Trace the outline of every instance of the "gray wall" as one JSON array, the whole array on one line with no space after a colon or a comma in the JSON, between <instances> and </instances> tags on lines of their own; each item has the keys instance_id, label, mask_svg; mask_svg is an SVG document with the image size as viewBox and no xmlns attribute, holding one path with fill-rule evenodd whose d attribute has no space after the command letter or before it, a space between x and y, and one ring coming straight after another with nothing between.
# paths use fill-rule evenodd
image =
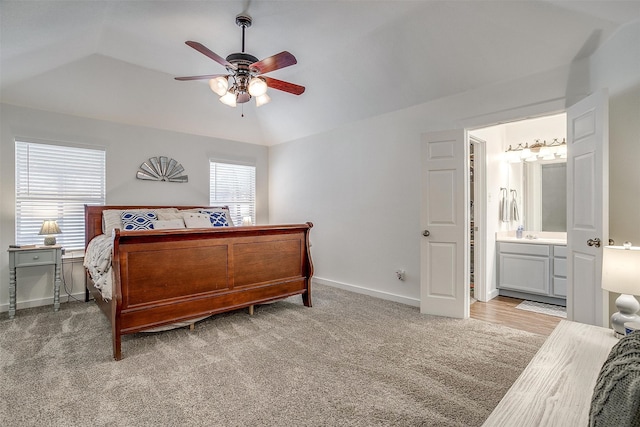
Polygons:
<instances>
[{"instance_id":1,"label":"gray wall","mask_svg":"<svg viewBox=\"0 0 640 427\"><path fill-rule=\"evenodd\" d=\"M571 102L601 88L608 88L610 93L611 211L611 235L618 241L633 239L640 245L639 217L640 200L637 196L640 179L640 170L635 163L640 159L640 78L639 23L625 27L601 47L593 56L554 70L424 104L347 125L335 130L272 147L270 151L270 219L274 222L312 220L315 226L311 234L316 279L338 286L415 305L420 303L420 210L419 205L420 137L422 133L446 129L472 128L563 111ZM406 270L407 281L397 281L394 271L399 268Z\"/></svg>"},{"instance_id":2,"label":"gray wall","mask_svg":"<svg viewBox=\"0 0 640 427\"><path fill-rule=\"evenodd\" d=\"M256 165L257 223L268 223L268 148L263 146L101 121L1 104L0 115L2 126L0 136L0 248L6 248L14 242L15 193L14 140L21 137L31 140L79 144L104 148L106 152L107 170L106 190L107 204L192 205L209 205L209 159L250 162ZM52 301L51 268L43 267L22 269L18 273L18 307L40 305ZM167 183L136 180L135 175L141 163L151 157L160 155L172 157L182 164L189 179L189 183ZM8 310L8 256L0 257L0 311ZM75 283L74 293L82 289L82 284Z\"/></svg>"}]
</instances>

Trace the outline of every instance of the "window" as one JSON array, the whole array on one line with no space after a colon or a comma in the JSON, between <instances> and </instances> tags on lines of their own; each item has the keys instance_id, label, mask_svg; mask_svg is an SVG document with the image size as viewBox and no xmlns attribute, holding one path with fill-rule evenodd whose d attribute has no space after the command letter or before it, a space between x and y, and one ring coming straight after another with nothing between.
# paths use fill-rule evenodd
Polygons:
<instances>
[{"instance_id":1,"label":"window","mask_svg":"<svg viewBox=\"0 0 640 427\"><path fill-rule=\"evenodd\" d=\"M221 163L210 160L210 204L213 206L221 206L225 205L229 207L231 218L235 225L242 225L243 218L250 217L252 224L255 224L255 166L237 164Z\"/></svg>"},{"instance_id":2,"label":"window","mask_svg":"<svg viewBox=\"0 0 640 427\"><path fill-rule=\"evenodd\" d=\"M55 236L58 243L68 249L84 249L85 232L84 227L84 205L105 205L105 150L48 144L16 141L15 159L16 175L16 244L43 244L44 236L38 235L44 219L56 219L62 234Z\"/></svg>"}]
</instances>

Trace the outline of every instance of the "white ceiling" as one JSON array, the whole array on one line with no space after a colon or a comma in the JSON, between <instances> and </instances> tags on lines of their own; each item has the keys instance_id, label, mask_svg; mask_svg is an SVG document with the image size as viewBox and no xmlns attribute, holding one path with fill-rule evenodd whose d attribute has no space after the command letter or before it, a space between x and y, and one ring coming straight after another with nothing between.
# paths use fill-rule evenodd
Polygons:
<instances>
[{"instance_id":1,"label":"white ceiling","mask_svg":"<svg viewBox=\"0 0 640 427\"><path fill-rule=\"evenodd\" d=\"M610 36L620 25L640 19L640 1L556 1L528 0L492 1L348 1L312 0L176 1L4 1L0 2L0 100L7 103L81 116L259 144L271 145L332 129L346 123L502 81L506 81L566 65ZM308 89L301 97L270 89L272 102L258 109L253 102L235 110L220 103L204 81L177 82L172 77L225 72L223 67L184 44L186 40L199 41L222 57L241 50L241 29L235 25L235 16L244 11L253 16L253 26L246 31L246 51L261 59L287 49L296 56L299 64L268 74L275 78L303 85Z\"/></svg>"}]
</instances>

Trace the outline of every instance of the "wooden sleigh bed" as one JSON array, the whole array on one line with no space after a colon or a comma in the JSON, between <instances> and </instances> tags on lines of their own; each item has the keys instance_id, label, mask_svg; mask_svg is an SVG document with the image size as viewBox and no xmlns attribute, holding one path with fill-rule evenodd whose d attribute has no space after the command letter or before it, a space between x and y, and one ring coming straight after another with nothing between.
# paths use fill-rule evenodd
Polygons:
<instances>
[{"instance_id":1,"label":"wooden sleigh bed","mask_svg":"<svg viewBox=\"0 0 640 427\"><path fill-rule=\"evenodd\" d=\"M111 323L113 356L117 360L121 360L121 336L181 322L190 321L214 314L249 307L251 312L254 304L266 303L301 293L304 306L311 307L311 278L314 271L309 249L309 232L313 224L308 223L292 225L276 225L133 231L114 230L112 257L113 282L111 299L105 300L90 275L86 273L86 300L92 296ZM160 209L166 206L85 206L85 246L96 236L103 234L103 210ZM178 210L197 207L177 206Z\"/></svg>"}]
</instances>

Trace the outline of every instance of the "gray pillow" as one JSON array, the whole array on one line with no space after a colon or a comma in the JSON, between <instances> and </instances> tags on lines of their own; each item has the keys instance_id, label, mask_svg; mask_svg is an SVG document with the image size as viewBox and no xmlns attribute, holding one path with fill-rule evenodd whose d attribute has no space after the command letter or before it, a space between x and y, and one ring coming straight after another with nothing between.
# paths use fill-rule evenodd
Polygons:
<instances>
[{"instance_id":1,"label":"gray pillow","mask_svg":"<svg viewBox=\"0 0 640 427\"><path fill-rule=\"evenodd\" d=\"M640 427L640 331L636 331L625 337L615 344L601 369L593 394L589 417L589 425L595 427L615 426L620 427Z\"/></svg>"}]
</instances>

